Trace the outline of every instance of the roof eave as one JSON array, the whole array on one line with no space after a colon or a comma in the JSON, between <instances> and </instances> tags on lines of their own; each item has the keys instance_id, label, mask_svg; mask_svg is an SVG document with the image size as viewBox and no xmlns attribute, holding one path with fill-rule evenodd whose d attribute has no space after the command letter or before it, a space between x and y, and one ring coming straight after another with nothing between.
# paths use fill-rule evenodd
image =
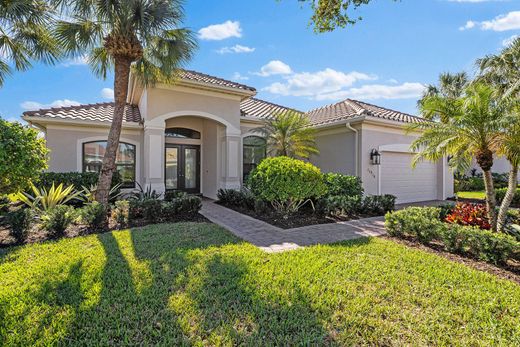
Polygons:
<instances>
[{"instance_id":1,"label":"roof eave","mask_svg":"<svg viewBox=\"0 0 520 347\"><path fill-rule=\"evenodd\" d=\"M57 119L48 117L30 116L24 115L21 118L29 123L39 124L37 125L44 126L49 124L64 125L79 125L99 127L107 127L107 128L111 126L111 122L107 122L86 120L61 119ZM139 129L143 127L140 123L134 122L122 122L122 128L129 129Z\"/></svg>"}]
</instances>

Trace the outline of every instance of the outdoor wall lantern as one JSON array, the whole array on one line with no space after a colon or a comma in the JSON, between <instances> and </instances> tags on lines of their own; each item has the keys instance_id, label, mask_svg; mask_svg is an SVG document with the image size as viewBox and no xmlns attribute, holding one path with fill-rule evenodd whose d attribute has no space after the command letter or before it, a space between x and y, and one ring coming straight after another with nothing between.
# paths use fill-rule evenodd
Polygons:
<instances>
[{"instance_id":1,"label":"outdoor wall lantern","mask_svg":"<svg viewBox=\"0 0 520 347\"><path fill-rule=\"evenodd\" d=\"M372 150L370 153L370 160L372 165L380 165L381 163L381 155L378 150L374 149L372 149Z\"/></svg>"}]
</instances>

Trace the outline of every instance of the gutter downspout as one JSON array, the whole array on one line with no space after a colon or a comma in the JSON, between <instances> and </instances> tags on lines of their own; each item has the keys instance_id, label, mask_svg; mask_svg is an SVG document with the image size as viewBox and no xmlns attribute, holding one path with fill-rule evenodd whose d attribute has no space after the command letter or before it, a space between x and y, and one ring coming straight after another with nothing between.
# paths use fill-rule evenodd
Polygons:
<instances>
[{"instance_id":1,"label":"gutter downspout","mask_svg":"<svg viewBox=\"0 0 520 347\"><path fill-rule=\"evenodd\" d=\"M358 157L359 155L358 150L359 134L358 130L352 127L350 123L346 123L346 126L347 128L355 133L355 175L359 177L358 162Z\"/></svg>"}]
</instances>

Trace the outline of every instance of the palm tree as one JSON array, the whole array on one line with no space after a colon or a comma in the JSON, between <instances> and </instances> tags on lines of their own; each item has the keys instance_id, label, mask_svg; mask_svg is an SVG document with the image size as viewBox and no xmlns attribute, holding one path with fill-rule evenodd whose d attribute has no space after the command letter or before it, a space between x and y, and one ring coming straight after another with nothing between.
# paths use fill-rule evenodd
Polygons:
<instances>
[{"instance_id":1,"label":"palm tree","mask_svg":"<svg viewBox=\"0 0 520 347\"><path fill-rule=\"evenodd\" d=\"M465 72L455 73L456 74L448 73L440 73L438 85L428 85L423 93L422 98L418 101L418 105L420 108L424 99L433 96L439 96L444 98L447 100L454 100L462 96L463 91L468 85L470 80ZM450 120L445 118L445 117L435 113L427 112L423 114L423 118L430 120L439 120L442 122L446 122Z\"/></svg>"},{"instance_id":2,"label":"palm tree","mask_svg":"<svg viewBox=\"0 0 520 347\"><path fill-rule=\"evenodd\" d=\"M440 160L444 157L451 156L450 165L460 171L467 171L474 157L482 170L483 174L486 192L486 203L491 226L493 230L497 230L496 202L491 170L493 163L493 155L500 147L502 126L505 107L502 103L496 102L495 91L491 86L483 83L475 83L465 88L463 96L453 99L435 95L425 98L420 106L423 114L434 113L451 120L447 123L437 122L423 122L409 126L409 130L422 129L422 133L412 144L412 149L418 152L413 161L413 165L423 159L434 161Z\"/></svg>"},{"instance_id":3,"label":"palm tree","mask_svg":"<svg viewBox=\"0 0 520 347\"><path fill-rule=\"evenodd\" d=\"M132 66L143 85L152 84L160 80L170 81L181 64L189 60L196 46L192 32L179 27L183 18L183 8L179 1L173 0L121 0L103 1L81 0L55 0L62 3L64 20L57 22L56 35L61 46L72 56L87 55L89 64L98 76L105 78L109 70L114 69L114 90L115 108L96 193L96 200L106 205L108 201L111 178L115 167L115 161L126 102L130 71Z\"/></svg>"},{"instance_id":4,"label":"palm tree","mask_svg":"<svg viewBox=\"0 0 520 347\"><path fill-rule=\"evenodd\" d=\"M266 122L265 126L257 130L266 139L267 153L272 156L287 156L295 158L308 159L310 155L319 153L315 140L315 130L310 127L310 123L307 117L303 114L299 112L290 110L276 115Z\"/></svg>"},{"instance_id":5,"label":"palm tree","mask_svg":"<svg viewBox=\"0 0 520 347\"><path fill-rule=\"evenodd\" d=\"M53 7L46 2L38 0L0 0L0 87L2 87L7 76L12 74L13 70L22 71L29 69L32 65L32 61L36 60L48 63L54 63L59 55L59 51L55 41L49 31L53 13Z\"/></svg>"},{"instance_id":6,"label":"palm tree","mask_svg":"<svg viewBox=\"0 0 520 347\"><path fill-rule=\"evenodd\" d=\"M520 114L518 105L520 93L520 38L517 38L507 47L503 51L496 55L489 55L476 61L480 71L479 78L495 86L501 101L511 106L509 114L504 123L503 140L499 153L507 158L511 165L508 187L500 208L498 216L498 226L499 230L503 230L510 205L516 191L518 183L518 171L520 163Z\"/></svg>"}]
</instances>

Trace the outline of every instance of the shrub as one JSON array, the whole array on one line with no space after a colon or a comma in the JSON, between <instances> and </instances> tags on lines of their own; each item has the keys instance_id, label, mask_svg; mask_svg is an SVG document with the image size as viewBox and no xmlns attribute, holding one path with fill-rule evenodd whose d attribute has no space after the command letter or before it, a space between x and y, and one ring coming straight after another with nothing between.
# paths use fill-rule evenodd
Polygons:
<instances>
[{"instance_id":1,"label":"shrub","mask_svg":"<svg viewBox=\"0 0 520 347\"><path fill-rule=\"evenodd\" d=\"M75 209L71 206L63 205L59 205L49 210L42 216L42 225L45 230L47 230L50 238L55 238L63 236L67 228L72 222L76 216Z\"/></svg>"},{"instance_id":2,"label":"shrub","mask_svg":"<svg viewBox=\"0 0 520 347\"><path fill-rule=\"evenodd\" d=\"M312 198L318 198L324 195L327 191L327 187L324 182L323 177L319 169L311 164L303 161L282 156L282 157L267 158L262 161L255 170L253 170L249 177L249 185L254 195L258 198L269 202L279 212L286 214L295 212L306 202Z\"/></svg>"},{"instance_id":3,"label":"shrub","mask_svg":"<svg viewBox=\"0 0 520 347\"><path fill-rule=\"evenodd\" d=\"M34 220L34 212L30 209L21 208L10 212L6 215L7 222L11 229L11 234L15 239L17 243L23 243L27 236L31 228L31 226Z\"/></svg>"},{"instance_id":4,"label":"shrub","mask_svg":"<svg viewBox=\"0 0 520 347\"><path fill-rule=\"evenodd\" d=\"M338 173L328 173L324 175L324 179L327 186L327 194L330 196L338 196L342 195L351 196L363 196L363 190L361 180L359 177L340 174Z\"/></svg>"},{"instance_id":5,"label":"shrub","mask_svg":"<svg viewBox=\"0 0 520 347\"><path fill-rule=\"evenodd\" d=\"M166 191L164 194L164 201L171 201L174 199L187 197L187 193L182 191L178 191L170 190L171 191Z\"/></svg>"},{"instance_id":6,"label":"shrub","mask_svg":"<svg viewBox=\"0 0 520 347\"><path fill-rule=\"evenodd\" d=\"M36 180L41 171L47 168L47 159L48 150L45 144L45 139L39 136L38 131L27 126L24 126L18 122L9 122L0 118L0 195L15 193L29 187L30 182Z\"/></svg>"},{"instance_id":7,"label":"shrub","mask_svg":"<svg viewBox=\"0 0 520 347\"><path fill-rule=\"evenodd\" d=\"M496 195L497 203L499 203L500 204L503 200L505 196L507 189L508 188L499 188L501 189L496 189ZM520 208L520 188L517 188L511 204L512 207L516 207Z\"/></svg>"},{"instance_id":8,"label":"shrub","mask_svg":"<svg viewBox=\"0 0 520 347\"><path fill-rule=\"evenodd\" d=\"M174 199L169 202L164 202L162 206L162 218L167 221L188 220L194 217L200 210L202 206L202 201L199 197L195 196L183 196L185 197Z\"/></svg>"},{"instance_id":9,"label":"shrub","mask_svg":"<svg viewBox=\"0 0 520 347\"><path fill-rule=\"evenodd\" d=\"M125 200L115 201L115 206L112 210L112 217L116 222L120 228L124 227L128 225L129 225L130 207L130 205L128 201Z\"/></svg>"},{"instance_id":10,"label":"shrub","mask_svg":"<svg viewBox=\"0 0 520 347\"><path fill-rule=\"evenodd\" d=\"M152 190L151 185L146 186L145 190L140 184L136 182L138 189L133 191L129 194L128 198L132 200L138 200L142 201L149 200L157 200L161 198L162 194L157 192L154 190Z\"/></svg>"},{"instance_id":11,"label":"shrub","mask_svg":"<svg viewBox=\"0 0 520 347\"><path fill-rule=\"evenodd\" d=\"M520 243L510 236L505 234L496 233L476 227L445 223L439 220L441 210L439 208L429 207L423 208L415 207L411 207L403 210L389 213L385 216L385 226L388 232L391 236L402 237L409 237L414 238L423 243L428 244L434 240L441 241L446 250L450 252L468 256L481 260L497 264L504 263L510 258L517 256L520 252Z\"/></svg>"},{"instance_id":12,"label":"shrub","mask_svg":"<svg viewBox=\"0 0 520 347\"><path fill-rule=\"evenodd\" d=\"M10 199L6 196L0 196L0 215L5 213L9 211L9 207L11 203Z\"/></svg>"},{"instance_id":13,"label":"shrub","mask_svg":"<svg viewBox=\"0 0 520 347\"><path fill-rule=\"evenodd\" d=\"M143 201L139 200L135 200L131 199L133 200L128 200L129 204L129 220L131 221L143 218L144 216Z\"/></svg>"},{"instance_id":14,"label":"shrub","mask_svg":"<svg viewBox=\"0 0 520 347\"><path fill-rule=\"evenodd\" d=\"M156 223L160 221L162 217L162 201L157 199L147 199L142 201L141 205L142 209L142 214L145 220L151 223Z\"/></svg>"},{"instance_id":15,"label":"shrub","mask_svg":"<svg viewBox=\"0 0 520 347\"><path fill-rule=\"evenodd\" d=\"M89 203L82 207L80 211L80 215L82 222L88 226L91 230L100 231L107 229L107 211L105 207L101 204L95 201L90 203Z\"/></svg>"},{"instance_id":16,"label":"shrub","mask_svg":"<svg viewBox=\"0 0 520 347\"><path fill-rule=\"evenodd\" d=\"M449 214L451 214L454 208L454 204L448 203L444 203L446 204L439 205L438 207L440 210L440 220L443 221L444 221Z\"/></svg>"},{"instance_id":17,"label":"shrub","mask_svg":"<svg viewBox=\"0 0 520 347\"><path fill-rule=\"evenodd\" d=\"M99 174L95 172L45 172L40 175L38 182L38 186L49 189L54 183L57 186L62 183L65 186L73 185L76 190L81 190L85 187L89 187L96 186L99 176ZM112 177L112 182L111 187L117 186L122 184L121 176L116 170Z\"/></svg>"},{"instance_id":18,"label":"shrub","mask_svg":"<svg viewBox=\"0 0 520 347\"><path fill-rule=\"evenodd\" d=\"M477 226L482 229L490 229L490 224L488 220L487 213L487 208L481 204L460 203L456 204L451 213L446 216L445 221L452 224L456 224L468 226Z\"/></svg>"},{"instance_id":19,"label":"shrub","mask_svg":"<svg viewBox=\"0 0 520 347\"><path fill-rule=\"evenodd\" d=\"M485 189L485 187L484 182L482 177L467 177L465 176L455 180L455 190L456 192L461 191L480 191Z\"/></svg>"},{"instance_id":20,"label":"shrub","mask_svg":"<svg viewBox=\"0 0 520 347\"><path fill-rule=\"evenodd\" d=\"M338 217L343 216L350 216L354 215L360 211L362 203L362 199L361 196L333 195L335 196L328 196L319 200L317 204L319 210L325 214L334 216Z\"/></svg>"},{"instance_id":21,"label":"shrub","mask_svg":"<svg viewBox=\"0 0 520 347\"><path fill-rule=\"evenodd\" d=\"M250 209L254 209L255 202L255 198L253 194L250 190L244 189L239 190L233 189L219 189L217 193L217 197L219 202L225 205L232 206L242 206L246 207Z\"/></svg>"},{"instance_id":22,"label":"shrub","mask_svg":"<svg viewBox=\"0 0 520 347\"><path fill-rule=\"evenodd\" d=\"M382 215L386 213L395 209L395 205L396 197L389 194L379 195L367 196L363 199L361 207L361 211L364 213L371 214Z\"/></svg>"}]
</instances>

